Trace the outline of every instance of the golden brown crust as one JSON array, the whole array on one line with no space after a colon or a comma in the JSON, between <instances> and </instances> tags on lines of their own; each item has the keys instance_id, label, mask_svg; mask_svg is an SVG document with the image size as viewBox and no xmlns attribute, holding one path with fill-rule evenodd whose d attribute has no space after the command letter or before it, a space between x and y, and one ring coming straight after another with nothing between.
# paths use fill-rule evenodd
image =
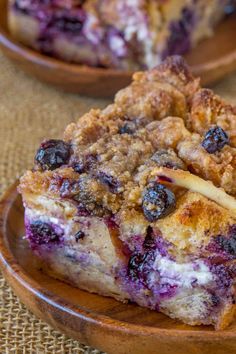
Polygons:
<instances>
[{"instance_id":1,"label":"golden brown crust","mask_svg":"<svg viewBox=\"0 0 236 354\"><path fill-rule=\"evenodd\" d=\"M203 148L201 144L202 140L202 136L197 134L193 134L189 136L184 140L180 141L177 147L178 152L178 156L186 163L190 171L202 177L207 180L211 180L215 185L219 187L223 187L228 193L235 195L236 191L235 179L236 155L236 149L226 146L219 152L214 154L210 154Z\"/></svg>"},{"instance_id":2,"label":"golden brown crust","mask_svg":"<svg viewBox=\"0 0 236 354\"><path fill-rule=\"evenodd\" d=\"M191 104L191 109L189 117L189 121L190 129L202 135L208 130L211 126L216 124L224 129L228 134L230 138L230 145L236 148L236 112L235 108L226 103L218 96L214 94L212 90L206 89L199 89L195 94L192 99Z\"/></svg>"},{"instance_id":3,"label":"golden brown crust","mask_svg":"<svg viewBox=\"0 0 236 354\"><path fill-rule=\"evenodd\" d=\"M234 219L227 210L197 193L188 192L178 199L176 211L167 217L156 222L155 225L168 240L174 244L179 250L183 250L190 254L191 253L196 255L198 252L202 253L202 247L207 245L210 242L211 238L220 234L227 234L229 226L234 223Z\"/></svg>"}]
</instances>

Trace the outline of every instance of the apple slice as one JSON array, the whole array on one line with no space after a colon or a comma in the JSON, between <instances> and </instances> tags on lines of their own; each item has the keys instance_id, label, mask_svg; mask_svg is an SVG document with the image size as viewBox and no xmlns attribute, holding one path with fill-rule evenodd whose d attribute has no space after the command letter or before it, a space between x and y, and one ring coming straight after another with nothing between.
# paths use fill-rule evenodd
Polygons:
<instances>
[{"instance_id":1,"label":"apple slice","mask_svg":"<svg viewBox=\"0 0 236 354\"><path fill-rule=\"evenodd\" d=\"M153 177L158 175L158 181L161 183L171 183L184 188L191 190L191 191L199 193L212 200L223 207L231 211L236 218L236 202L235 198L226 193L223 189L215 186L211 181L207 181L187 171L181 170L177 170L161 167L160 168L153 170L151 174Z\"/></svg>"}]
</instances>

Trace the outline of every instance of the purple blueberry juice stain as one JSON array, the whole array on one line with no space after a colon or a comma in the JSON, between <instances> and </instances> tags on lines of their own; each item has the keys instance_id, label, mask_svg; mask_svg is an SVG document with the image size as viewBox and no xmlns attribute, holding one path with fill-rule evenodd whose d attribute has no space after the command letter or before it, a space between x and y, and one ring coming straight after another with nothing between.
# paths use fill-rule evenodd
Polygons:
<instances>
[{"instance_id":1,"label":"purple blueberry juice stain","mask_svg":"<svg viewBox=\"0 0 236 354\"><path fill-rule=\"evenodd\" d=\"M48 222L44 222L40 220L30 221L27 220L25 223L26 227L26 236L29 241L32 248L36 248L39 246L46 245L50 246L54 245L58 245L62 242L63 238L63 230L57 225Z\"/></svg>"},{"instance_id":2,"label":"purple blueberry juice stain","mask_svg":"<svg viewBox=\"0 0 236 354\"><path fill-rule=\"evenodd\" d=\"M236 257L236 224L229 226L228 231L225 235L220 234L216 236L212 237L211 242L207 245L206 249L212 253L210 257L212 263L220 263L235 259Z\"/></svg>"},{"instance_id":3,"label":"purple blueberry juice stain","mask_svg":"<svg viewBox=\"0 0 236 354\"><path fill-rule=\"evenodd\" d=\"M236 300L232 289L235 279L236 275L236 266L234 262L236 255L235 250L236 252L235 244L236 246L236 225L231 225L225 235L219 235L212 237L211 241L206 249L210 254L206 260L206 263L213 275L214 279L214 285L212 285L212 310L213 312L216 306L220 308L221 304L221 299L229 299L227 300L232 303Z\"/></svg>"},{"instance_id":4,"label":"purple blueberry juice stain","mask_svg":"<svg viewBox=\"0 0 236 354\"><path fill-rule=\"evenodd\" d=\"M170 260L171 259L173 258L168 254L168 248L170 244L160 236L157 236L155 242L156 240L156 246L161 256L166 257L168 256Z\"/></svg>"},{"instance_id":5,"label":"purple blueberry juice stain","mask_svg":"<svg viewBox=\"0 0 236 354\"><path fill-rule=\"evenodd\" d=\"M79 193L79 186L78 181L76 181L68 179L62 179L60 189L60 194L61 198L72 198L78 195Z\"/></svg>"},{"instance_id":6,"label":"purple blueberry juice stain","mask_svg":"<svg viewBox=\"0 0 236 354\"><path fill-rule=\"evenodd\" d=\"M82 252L82 253L80 252L76 249L67 248L66 250L65 248L65 255L66 257L69 261L78 265L78 263L80 267L84 267L85 268L91 264L90 258L89 254Z\"/></svg>"},{"instance_id":7,"label":"purple blueberry juice stain","mask_svg":"<svg viewBox=\"0 0 236 354\"><path fill-rule=\"evenodd\" d=\"M120 193L119 192L119 188L122 186L117 178L102 171L99 171L97 175L101 183L108 187L109 191L114 194Z\"/></svg>"},{"instance_id":8,"label":"purple blueberry juice stain","mask_svg":"<svg viewBox=\"0 0 236 354\"><path fill-rule=\"evenodd\" d=\"M134 235L130 241L131 242L132 250L136 252L138 252L138 253L143 251L143 235Z\"/></svg>"},{"instance_id":9,"label":"purple blueberry juice stain","mask_svg":"<svg viewBox=\"0 0 236 354\"><path fill-rule=\"evenodd\" d=\"M210 269L211 271L214 275L217 288L218 293L219 292L223 292L223 295L229 289L230 289L233 284L233 279L229 271L227 266L223 264L217 264L219 265L214 265L210 266Z\"/></svg>"},{"instance_id":10,"label":"purple blueberry juice stain","mask_svg":"<svg viewBox=\"0 0 236 354\"><path fill-rule=\"evenodd\" d=\"M158 290L159 295L162 300L166 298L170 298L174 296L175 296L177 288L177 285L173 285L168 283L164 283L163 285L162 283Z\"/></svg>"},{"instance_id":11,"label":"purple blueberry juice stain","mask_svg":"<svg viewBox=\"0 0 236 354\"><path fill-rule=\"evenodd\" d=\"M91 213L86 207L83 203L78 203L77 206L77 215L80 216L86 217L91 216Z\"/></svg>"},{"instance_id":12,"label":"purple blueberry juice stain","mask_svg":"<svg viewBox=\"0 0 236 354\"><path fill-rule=\"evenodd\" d=\"M180 291L179 287L179 283L184 275L180 274L176 274L172 272L171 267L169 272L168 267L159 269L158 263L157 259L162 258L175 262L172 256L167 252L171 245L159 235L158 231L154 231L149 226L147 233L142 249L134 252L130 255L125 278L126 288L130 295L132 300L153 309L158 309L159 305L163 300L172 298ZM212 301L206 304L209 308L209 317L215 311L219 311L222 303L220 299L224 298L229 300L229 302L234 302L234 296L232 290L233 283L236 273L236 265L231 264L213 263L211 257L202 260L212 274L212 278L207 285L207 290L211 296ZM193 276L189 284L192 289L201 287L205 290L204 285L199 285L197 276ZM201 265L192 260L193 270L196 272L201 271ZM142 296L142 297L136 295L140 290L149 292L149 297ZM235 231L235 227L229 227L229 234L234 238ZM216 250L220 250L218 244Z\"/></svg>"},{"instance_id":13,"label":"purple blueberry juice stain","mask_svg":"<svg viewBox=\"0 0 236 354\"><path fill-rule=\"evenodd\" d=\"M95 168L98 161L98 158L96 154L88 154L86 155L81 157L72 163L72 168L73 168L75 172L82 174L82 173L86 173L94 169Z\"/></svg>"},{"instance_id":14,"label":"purple blueberry juice stain","mask_svg":"<svg viewBox=\"0 0 236 354\"><path fill-rule=\"evenodd\" d=\"M161 298L166 298L174 296L177 290L177 285L174 284L162 283L161 277L158 271L154 269L154 263L157 255L160 255L164 257L169 257L168 252L169 243L166 242L160 235L153 231L151 227L148 227L145 239L142 246L142 249L137 250L130 256L127 269L126 279L128 288L133 295L137 289L146 289L152 292L153 296L149 307L156 309Z\"/></svg>"},{"instance_id":15,"label":"purple blueberry juice stain","mask_svg":"<svg viewBox=\"0 0 236 354\"><path fill-rule=\"evenodd\" d=\"M211 298L213 307L217 307L220 303L220 299L217 295L213 294L212 294Z\"/></svg>"},{"instance_id":16,"label":"purple blueberry juice stain","mask_svg":"<svg viewBox=\"0 0 236 354\"><path fill-rule=\"evenodd\" d=\"M115 216L113 215L108 215L110 216L105 216L103 219L105 224L106 224L109 229L117 229L118 227L118 225L115 219Z\"/></svg>"},{"instance_id":17,"label":"purple blueberry juice stain","mask_svg":"<svg viewBox=\"0 0 236 354\"><path fill-rule=\"evenodd\" d=\"M183 54L187 52L191 47L191 34L194 28L196 22L195 13L189 8L185 7L182 11L181 18L180 20L172 22L170 25L170 31L171 33L167 43L167 46L162 55L163 60L168 56L178 54Z\"/></svg>"},{"instance_id":18,"label":"purple blueberry juice stain","mask_svg":"<svg viewBox=\"0 0 236 354\"><path fill-rule=\"evenodd\" d=\"M86 13L82 7L83 1L78 1L76 5L72 4L69 6L63 6L63 1L51 0L15 0L13 7L14 10L33 17L39 21L40 31L37 41L37 48L43 53L47 55L54 55L53 50L53 42L56 37L64 35L63 36L74 38L83 37L83 29L86 18Z\"/></svg>"}]
</instances>

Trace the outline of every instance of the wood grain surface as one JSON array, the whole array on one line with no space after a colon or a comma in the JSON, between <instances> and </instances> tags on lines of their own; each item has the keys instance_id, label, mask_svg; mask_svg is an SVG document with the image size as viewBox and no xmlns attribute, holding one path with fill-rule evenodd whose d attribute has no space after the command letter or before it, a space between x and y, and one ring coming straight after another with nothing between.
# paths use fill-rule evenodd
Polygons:
<instances>
[{"instance_id":1,"label":"wood grain surface","mask_svg":"<svg viewBox=\"0 0 236 354\"><path fill-rule=\"evenodd\" d=\"M6 6L7 0L0 0L0 46L6 55L11 59L25 71L43 81L53 85L66 91L97 97L108 97L112 96L120 89L128 85L131 79L132 72L122 71L110 69L92 68L81 65L70 64L45 56L18 43L12 39L7 29L7 10ZM194 74L201 77L202 85L208 85L218 80L236 69L236 43L235 39L236 27L236 13L224 21L217 27L216 34L212 37L203 41L186 56L187 61L191 67Z\"/></svg>"},{"instance_id":2,"label":"wood grain surface","mask_svg":"<svg viewBox=\"0 0 236 354\"><path fill-rule=\"evenodd\" d=\"M40 263L32 254L24 238L23 209L21 198L17 193L15 184L5 195L0 204L0 265L7 280L20 299L32 312L58 330L84 343L102 350L110 354L205 354L236 354L236 320L230 327L223 331L214 331L212 327L200 326L192 327L173 320L159 313L142 308L134 304L122 304L113 299L90 294L51 278L42 273Z\"/></svg>"}]
</instances>

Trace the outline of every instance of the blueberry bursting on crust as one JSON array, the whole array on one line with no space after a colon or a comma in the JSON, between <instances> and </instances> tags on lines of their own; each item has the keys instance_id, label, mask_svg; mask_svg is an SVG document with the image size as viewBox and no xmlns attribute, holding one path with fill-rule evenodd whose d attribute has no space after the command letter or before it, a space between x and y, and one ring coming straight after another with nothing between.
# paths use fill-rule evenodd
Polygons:
<instances>
[{"instance_id":1,"label":"blueberry bursting on crust","mask_svg":"<svg viewBox=\"0 0 236 354\"><path fill-rule=\"evenodd\" d=\"M163 185L154 182L149 185L144 192L142 206L143 211L145 216L148 221L152 222L170 214L174 210L175 206L175 195L167 188Z\"/></svg>"},{"instance_id":2,"label":"blueberry bursting on crust","mask_svg":"<svg viewBox=\"0 0 236 354\"><path fill-rule=\"evenodd\" d=\"M67 164L69 161L71 150L70 144L67 143L61 140L56 140L52 139L46 141L42 143L36 154L35 159L36 164L41 167L42 170L53 170L60 167L61 166Z\"/></svg>"}]
</instances>

